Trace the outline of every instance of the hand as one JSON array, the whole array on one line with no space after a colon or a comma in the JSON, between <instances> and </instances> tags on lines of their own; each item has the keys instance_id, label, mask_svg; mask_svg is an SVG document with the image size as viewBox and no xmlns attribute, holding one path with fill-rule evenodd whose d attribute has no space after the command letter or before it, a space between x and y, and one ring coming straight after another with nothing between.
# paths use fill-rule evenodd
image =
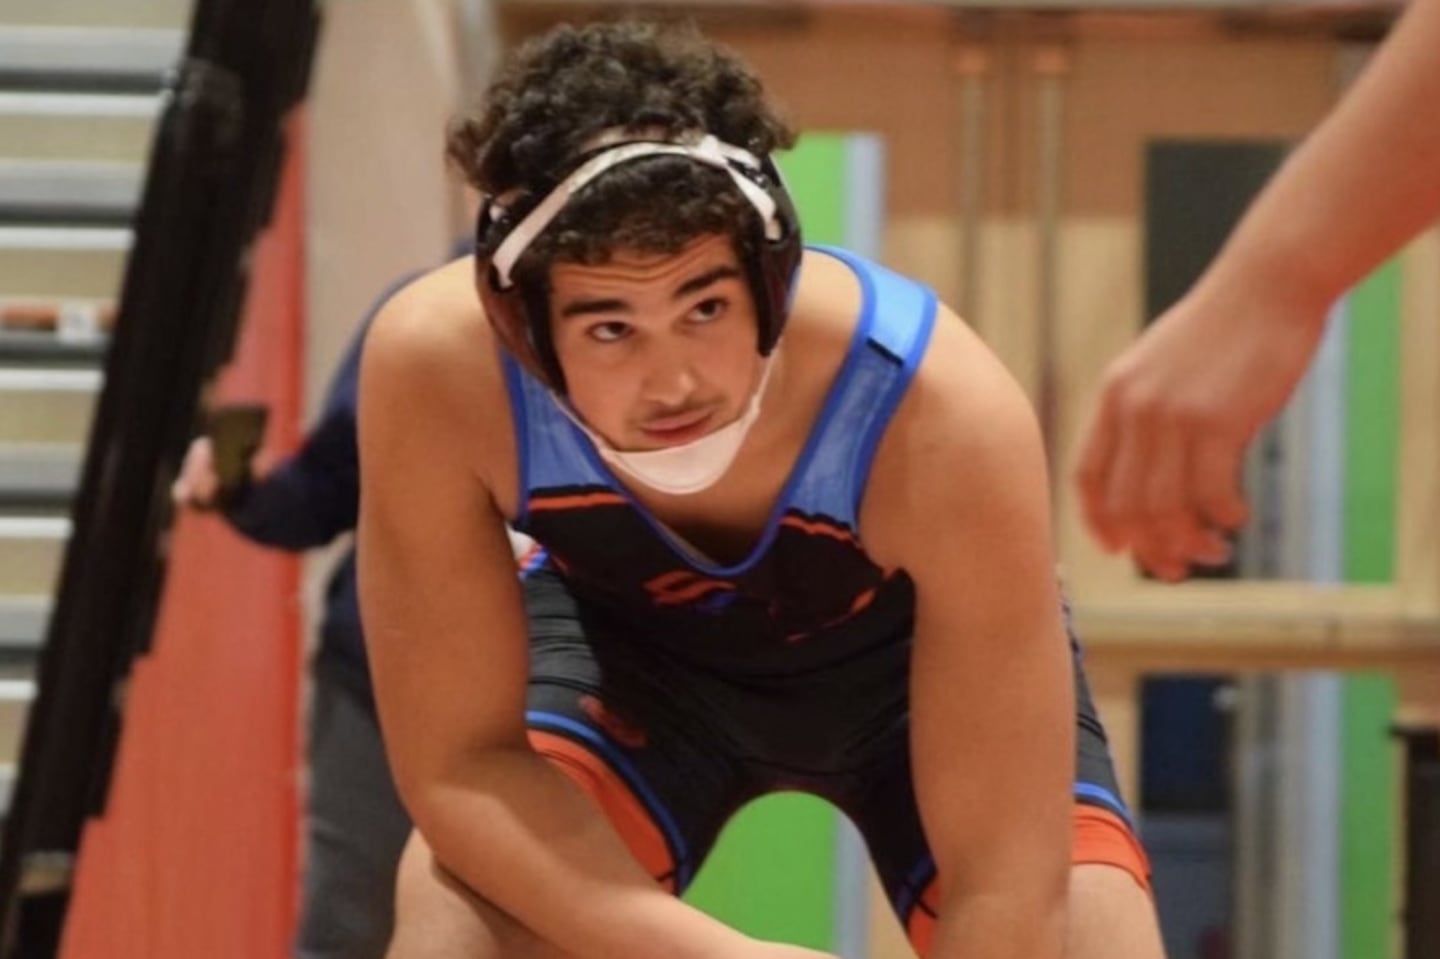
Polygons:
<instances>
[{"instance_id":1,"label":"hand","mask_svg":"<svg viewBox=\"0 0 1440 959\"><path fill-rule=\"evenodd\" d=\"M1324 307L1213 284L1198 287L1173 307L1107 368L1094 418L1083 440L1077 478L1088 528L1108 551L1130 550L1143 568L1163 580L1183 580L1192 564L1221 564L1230 552L1223 532L1238 528L1246 520L1247 508L1241 488L1242 455L1261 427L1278 413L1304 374L1323 333Z\"/></svg>"},{"instance_id":2,"label":"hand","mask_svg":"<svg viewBox=\"0 0 1440 959\"><path fill-rule=\"evenodd\" d=\"M221 484L215 464L213 447L210 439L203 436L193 440L184 458L180 471L171 488L172 499L177 506L199 509L210 509L215 507Z\"/></svg>"}]
</instances>

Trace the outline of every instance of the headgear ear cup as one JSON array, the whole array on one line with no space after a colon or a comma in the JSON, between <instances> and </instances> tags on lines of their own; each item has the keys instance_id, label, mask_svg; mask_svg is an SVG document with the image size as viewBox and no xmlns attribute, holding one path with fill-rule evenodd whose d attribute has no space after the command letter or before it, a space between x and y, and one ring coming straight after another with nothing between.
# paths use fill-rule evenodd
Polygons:
<instances>
[{"instance_id":1,"label":"headgear ear cup","mask_svg":"<svg viewBox=\"0 0 1440 959\"><path fill-rule=\"evenodd\" d=\"M500 289L496 284L490 259L496 249L513 227L515 222L508 214L507 209L493 195L481 195L476 222L474 264L476 289L489 322L508 351L530 367L533 348L527 341L528 337L523 317L517 314L517 310L523 311L524 305L518 302L518 293Z\"/></svg>"},{"instance_id":2,"label":"headgear ear cup","mask_svg":"<svg viewBox=\"0 0 1440 959\"><path fill-rule=\"evenodd\" d=\"M757 212L758 234L740 251L758 315L757 350L767 356L777 342L785 324L794 278L802 252L801 234L794 206L773 163L707 136L697 144L636 140L614 144L581 157L568 175L544 196L521 195L502 202L493 197L483 197L476 226L476 285L487 316L508 350L532 373L559 395L566 393L564 377L552 343L547 292L541 284L510 275L523 252L583 186L620 163L647 156L677 155L724 170Z\"/></svg>"},{"instance_id":3,"label":"headgear ear cup","mask_svg":"<svg viewBox=\"0 0 1440 959\"><path fill-rule=\"evenodd\" d=\"M762 356L768 356L778 342L788 317L795 277L803 251L797 214L780 172L769 156L762 160L762 169L766 182L762 183L776 203L775 217L781 229L780 237L773 240L766 237L763 223L758 241L759 253L750 266L760 275L751 279L752 293L761 312L758 349Z\"/></svg>"}]
</instances>

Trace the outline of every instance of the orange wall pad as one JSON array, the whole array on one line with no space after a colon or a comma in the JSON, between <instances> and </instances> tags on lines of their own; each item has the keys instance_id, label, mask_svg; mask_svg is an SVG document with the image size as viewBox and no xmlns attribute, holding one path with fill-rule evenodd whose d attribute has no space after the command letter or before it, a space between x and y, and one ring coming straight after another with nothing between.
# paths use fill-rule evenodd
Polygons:
<instances>
[{"instance_id":1,"label":"orange wall pad","mask_svg":"<svg viewBox=\"0 0 1440 959\"><path fill-rule=\"evenodd\" d=\"M298 895L301 626L298 560L248 544L215 516L180 516L174 531L167 581L152 653L136 665L107 815L89 825L82 846L79 873L61 955L66 959L276 959L289 955ZM234 361L215 391L223 401L264 402L271 410L266 446L289 450L298 440L303 332L303 115L289 120L289 148L272 221L256 250L255 268Z\"/></svg>"}]
</instances>

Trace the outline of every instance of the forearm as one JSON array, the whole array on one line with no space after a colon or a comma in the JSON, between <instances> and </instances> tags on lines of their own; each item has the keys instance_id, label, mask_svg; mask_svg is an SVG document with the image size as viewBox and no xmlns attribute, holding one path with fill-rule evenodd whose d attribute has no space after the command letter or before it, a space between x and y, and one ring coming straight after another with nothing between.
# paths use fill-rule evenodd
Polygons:
<instances>
[{"instance_id":1,"label":"forearm","mask_svg":"<svg viewBox=\"0 0 1440 959\"><path fill-rule=\"evenodd\" d=\"M1277 296L1300 299L1316 314L1376 266L1387 255L1440 214L1440 124L1425 122L1440 101L1440 0L1415 0L1367 69L1337 107L1294 154L1254 203L1205 280L1211 285L1234 284Z\"/></svg>"},{"instance_id":2,"label":"forearm","mask_svg":"<svg viewBox=\"0 0 1440 959\"><path fill-rule=\"evenodd\" d=\"M250 483L225 510L228 520L243 534L264 545L291 550L302 550L326 545L341 534L354 528L358 519L359 471L353 391L353 387L331 398L326 412L310 431L299 449L261 474L253 475ZM341 372L342 381L352 361Z\"/></svg>"},{"instance_id":3,"label":"forearm","mask_svg":"<svg viewBox=\"0 0 1440 959\"><path fill-rule=\"evenodd\" d=\"M442 864L479 895L566 953L591 959L728 959L741 953L746 938L665 892L637 865L600 812L572 783L535 753L522 747L487 751L467 762L465 772L414 790L408 797L418 825Z\"/></svg>"},{"instance_id":4,"label":"forearm","mask_svg":"<svg viewBox=\"0 0 1440 959\"><path fill-rule=\"evenodd\" d=\"M1034 889L1021 893L1005 891L946 896L941 902L929 959L1061 959L1064 952L1066 903L1064 894L1036 897Z\"/></svg>"},{"instance_id":5,"label":"forearm","mask_svg":"<svg viewBox=\"0 0 1440 959\"><path fill-rule=\"evenodd\" d=\"M356 483L350 478L305 470L291 459L261 478L254 480L223 508L226 518L242 535L265 546L292 551L300 551L326 545L342 532L353 527L355 521Z\"/></svg>"}]
</instances>

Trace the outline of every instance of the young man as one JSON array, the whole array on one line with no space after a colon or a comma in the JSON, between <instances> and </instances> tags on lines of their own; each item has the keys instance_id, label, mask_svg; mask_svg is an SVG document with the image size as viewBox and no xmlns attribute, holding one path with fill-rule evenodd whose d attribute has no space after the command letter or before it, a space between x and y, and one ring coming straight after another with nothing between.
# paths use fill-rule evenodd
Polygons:
<instances>
[{"instance_id":1,"label":"young man","mask_svg":"<svg viewBox=\"0 0 1440 959\"><path fill-rule=\"evenodd\" d=\"M1339 296L1440 214L1440 125L1432 120L1440 93L1440 0L1413 0L1382 49L1342 102L1261 193L1221 253L1193 289L1110 366L1084 446L1077 478L1087 521L1098 540L1111 550L1128 550L1149 571L1165 579L1183 579L1192 563L1222 562L1227 551L1222 532L1243 525L1247 509L1239 486L1244 449L1267 421L1279 412L1303 376L1321 339L1328 310Z\"/></svg>"},{"instance_id":2,"label":"young man","mask_svg":"<svg viewBox=\"0 0 1440 959\"><path fill-rule=\"evenodd\" d=\"M483 195L476 259L443 267L398 294L371 329L361 379L361 594L383 726L398 784L419 829L402 866L392 959L562 954L586 959L802 957L810 950L746 938L678 900L728 816L753 795L802 788L832 801L859 825L898 914L923 954L967 959L1159 956L1143 855L1131 832L1067 635L1051 557L1046 470L1034 421L1023 394L968 329L921 286L841 251L801 249L793 212L768 156L793 141L746 67L693 34L629 24L560 29L519 50L490 91L480 114L456 127L449 152ZM548 549L546 566L517 585L503 526L508 519Z\"/></svg>"}]
</instances>

